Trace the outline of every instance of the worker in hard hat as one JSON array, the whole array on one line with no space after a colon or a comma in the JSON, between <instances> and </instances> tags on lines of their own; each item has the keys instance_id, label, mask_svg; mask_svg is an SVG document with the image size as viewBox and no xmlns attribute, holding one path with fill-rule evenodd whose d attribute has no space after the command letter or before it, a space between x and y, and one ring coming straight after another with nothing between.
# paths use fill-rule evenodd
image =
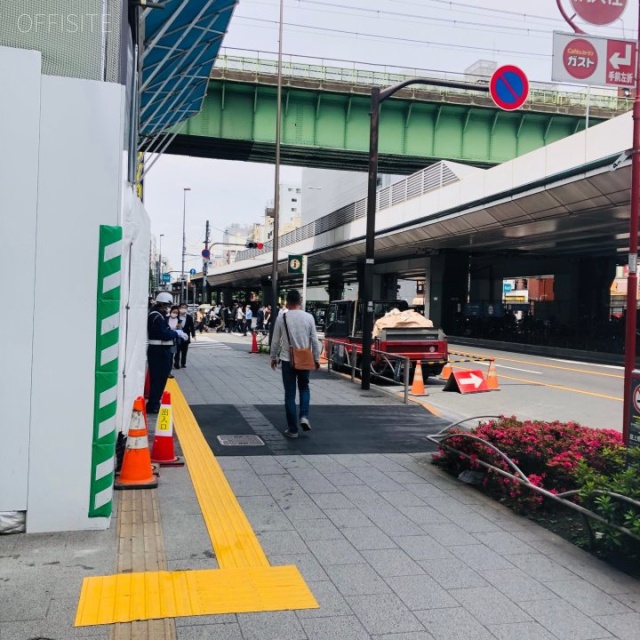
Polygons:
<instances>
[{"instance_id":1,"label":"worker in hard hat","mask_svg":"<svg viewBox=\"0 0 640 640\"><path fill-rule=\"evenodd\" d=\"M150 384L149 396L146 409L148 414L158 413L160 408L162 394L171 371L172 365L172 351L176 338L187 339L187 335L182 330L172 330L169 326L167 315L170 307L174 301L171 294L167 292L159 292L148 315L148 349L147 354Z\"/></svg>"}]
</instances>

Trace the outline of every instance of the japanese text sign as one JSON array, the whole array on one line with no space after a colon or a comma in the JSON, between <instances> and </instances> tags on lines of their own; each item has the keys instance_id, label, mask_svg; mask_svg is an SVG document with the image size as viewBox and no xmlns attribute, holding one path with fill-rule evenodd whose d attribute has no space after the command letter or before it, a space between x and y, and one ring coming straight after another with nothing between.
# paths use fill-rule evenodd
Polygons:
<instances>
[{"instance_id":1,"label":"japanese text sign","mask_svg":"<svg viewBox=\"0 0 640 640\"><path fill-rule=\"evenodd\" d=\"M635 86L636 50L636 41L610 39L583 35L567 34L555 32L553 43L553 56L552 77L554 81L600 86L612 86L631 87Z\"/></svg>"}]
</instances>

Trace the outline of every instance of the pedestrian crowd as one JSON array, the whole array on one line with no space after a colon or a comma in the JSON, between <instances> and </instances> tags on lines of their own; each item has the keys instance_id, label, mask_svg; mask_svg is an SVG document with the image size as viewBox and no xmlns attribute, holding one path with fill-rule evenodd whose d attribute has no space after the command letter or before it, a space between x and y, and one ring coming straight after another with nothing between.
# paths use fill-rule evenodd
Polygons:
<instances>
[{"instance_id":1,"label":"pedestrian crowd","mask_svg":"<svg viewBox=\"0 0 640 640\"><path fill-rule=\"evenodd\" d=\"M246 336L254 330L259 331L269 331L271 327L272 313L271 306L262 304L254 311L255 305L234 302L226 305L220 303L212 307L207 311L201 308L196 311L196 329L201 333L210 331L240 334ZM281 312L287 309L283 304Z\"/></svg>"}]
</instances>

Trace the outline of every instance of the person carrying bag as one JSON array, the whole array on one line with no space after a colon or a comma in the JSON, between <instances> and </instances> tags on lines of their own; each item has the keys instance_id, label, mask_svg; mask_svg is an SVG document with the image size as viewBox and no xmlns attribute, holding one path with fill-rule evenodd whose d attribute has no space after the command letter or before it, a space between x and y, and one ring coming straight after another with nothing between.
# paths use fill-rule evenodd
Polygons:
<instances>
[{"instance_id":1,"label":"person carrying bag","mask_svg":"<svg viewBox=\"0 0 640 640\"><path fill-rule=\"evenodd\" d=\"M307 432L311 430L309 418L310 398L309 379L311 370L319 369L320 348L313 316L301 310L301 296L297 290L290 290L287 295L287 311L278 315L275 325L271 345L271 369L276 370L278 362L278 354L282 365L282 375L285 398L285 410L288 428L284 433L286 438L298 438L299 428ZM296 387L299 391L300 396L299 419L296 403Z\"/></svg>"}]
</instances>

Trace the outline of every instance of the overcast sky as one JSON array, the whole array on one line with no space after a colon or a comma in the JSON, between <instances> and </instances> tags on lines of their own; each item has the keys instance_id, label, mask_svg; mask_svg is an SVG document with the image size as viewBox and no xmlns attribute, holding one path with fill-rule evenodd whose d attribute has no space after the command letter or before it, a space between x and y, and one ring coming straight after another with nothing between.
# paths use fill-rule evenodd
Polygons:
<instances>
[{"instance_id":1,"label":"overcast sky","mask_svg":"<svg viewBox=\"0 0 640 640\"><path fill-rule=\"evenodd\" d=\"M351 66L354 62L459 72L480 59L521 66L532 81L550 82L551 76L552 31L571 31L560 15L555 0L468 0L461 2L441 0L284 0L285 10L283 48L285 56L312 56L330 66ZM199 159L166 155L155 164L145 181L145 205L151 217L153 235L164 234L161 253L169 258L173 269L180 269L182 237L183 188L188 187L186 215L187 252L197 254L203 247L205 221L209 218L212 228L212 241L221 241L223 229L232 222L245 223L257 222L264 214L264 207L274 194L274 167L270 165ZM256 53L277 52L279 0L241 0L230 23L223 50L230 54L255 57ZM630 38L636 38L637 7L629 1L630 6L620 21L606 27L596 28L580 23L590 34ZM301 169L282 166L281 183L300 181ZM201 268L202 258L187 256L185 268ZM564 6L571 9L571 0L563 0Z\"/></svg>"}]
</instances>

